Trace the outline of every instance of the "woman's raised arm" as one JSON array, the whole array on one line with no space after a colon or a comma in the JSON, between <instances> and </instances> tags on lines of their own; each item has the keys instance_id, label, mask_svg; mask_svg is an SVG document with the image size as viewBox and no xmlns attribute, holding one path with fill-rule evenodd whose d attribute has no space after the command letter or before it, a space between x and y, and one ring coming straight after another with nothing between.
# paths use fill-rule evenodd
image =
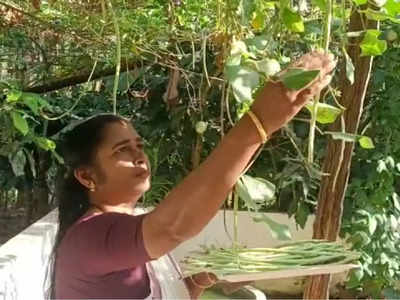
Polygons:
<instances>
[{"instance_id":1,"label":"woman's raised arm","mask_svg":"<svg viewBox=\"0 0 400 300\"><path fill-rule=\"evenodd\" d=\"M143 231L145 246L149 254L154 259L167 253L184 241L198 234L202 229L214 216L260 145L262 140L254 121L246 114L230 131L202 164L188 175L184 180L171 191L155 210L145 217L143 221ZM282 83L267 83L257 96L251 109L261 122L267 134L270 135L291 120L310 98L320 92L330 81L330 73L335 66L333 56L318 52L314 52L301 57L294 66L311 70L316 69L320 70L319 79L302 90L292 91L285 88Z\"/></svg>"}]
</instances>

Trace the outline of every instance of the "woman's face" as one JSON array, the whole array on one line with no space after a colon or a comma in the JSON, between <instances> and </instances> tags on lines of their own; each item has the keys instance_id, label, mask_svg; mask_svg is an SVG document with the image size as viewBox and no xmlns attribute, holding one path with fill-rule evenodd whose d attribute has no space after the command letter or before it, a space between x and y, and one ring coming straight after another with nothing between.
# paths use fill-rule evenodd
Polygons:
<instances>
[{"instance_id":1,"label":"woman's face","mask_svg":"<svg viewBox=\"0 0 400 300\"><path fill-rule=\"evenodd\" d=\"M124 122L112 122L104 130L103 139L98 148L96 159L95 175L96 179L96 193L109 204L117 204L137 199L143 195L150 187L150 178L151 172L148 158L144 152L144 145L141 138L131 125Z\"/></svg>"}]
</instances>

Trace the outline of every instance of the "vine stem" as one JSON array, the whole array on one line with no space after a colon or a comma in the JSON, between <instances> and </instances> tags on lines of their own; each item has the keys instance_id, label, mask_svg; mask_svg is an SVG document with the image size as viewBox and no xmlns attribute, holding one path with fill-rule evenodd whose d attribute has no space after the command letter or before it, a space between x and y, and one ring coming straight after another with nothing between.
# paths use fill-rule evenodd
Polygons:
<instances>
[{"instance_id":1,"label":"vine stem","mask_svg":"<svg viewBox=\"0 0 400 300\"><path fill-rule=\"evenodd\" d=\"M318 104L320 100L320 94L315 96L312 109L312 114L311 118L309 134L308 157L308 164L312 164L314 160L313 153L314 155L314 149L315 131L318 109ZM327 0L326 3L325 29L324 32L323 45L325 52L328 52L331 32L332 12L332 0Z\"/></svg>"},{"instance_id":2,"label":"vine stem","mask_svg":"<svg viewBox=\"0 0 400 300\"><path fill-rule=\"evenodd\" d=\"M114 10L112 4L111 0L108 0L107 2L110 9L111 14L116 36L116 68L114 80L114 84L112 97L113 105L113 113L116 114L117 112L117 106L116 108L117 100L117 94L119 82L120 73L121 65L121 42L120 31L116 15Z\"/></svg>"}]
</instances>

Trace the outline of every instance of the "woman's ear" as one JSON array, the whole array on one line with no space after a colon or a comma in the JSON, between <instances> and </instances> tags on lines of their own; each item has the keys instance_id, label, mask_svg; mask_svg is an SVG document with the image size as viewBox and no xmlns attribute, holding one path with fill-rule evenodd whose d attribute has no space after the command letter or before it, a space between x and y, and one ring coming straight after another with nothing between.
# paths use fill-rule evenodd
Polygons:
<instances>
[{"instance_id":1,"label":"woman's ear","mask_svg":"<svg viewBox=\"0 0 400 300\"><path fill-rule=\"evenodd\" d=\"M82 167L74 170L74 175L77 180L85 187L90 190L93 190L95 187L95 183L92 172L87 168Z\"/></svg>"}]
</instances>

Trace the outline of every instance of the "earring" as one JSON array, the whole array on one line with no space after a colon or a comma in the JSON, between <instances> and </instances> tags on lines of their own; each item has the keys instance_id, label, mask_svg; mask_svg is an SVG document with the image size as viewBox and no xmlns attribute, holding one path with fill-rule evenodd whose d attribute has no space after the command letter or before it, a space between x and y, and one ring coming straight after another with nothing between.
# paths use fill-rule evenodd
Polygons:
<instances>
[{"instance_id":1,"label":"earring","mask_svg":"<svg viewBox=\"0 0 400 300\"><path fill-rule=\"evenodd\" d=\"M95 185L93 184L91 184L89 188L90 192L94 192L95 190Z\"/></svg>"}]
</instances>

